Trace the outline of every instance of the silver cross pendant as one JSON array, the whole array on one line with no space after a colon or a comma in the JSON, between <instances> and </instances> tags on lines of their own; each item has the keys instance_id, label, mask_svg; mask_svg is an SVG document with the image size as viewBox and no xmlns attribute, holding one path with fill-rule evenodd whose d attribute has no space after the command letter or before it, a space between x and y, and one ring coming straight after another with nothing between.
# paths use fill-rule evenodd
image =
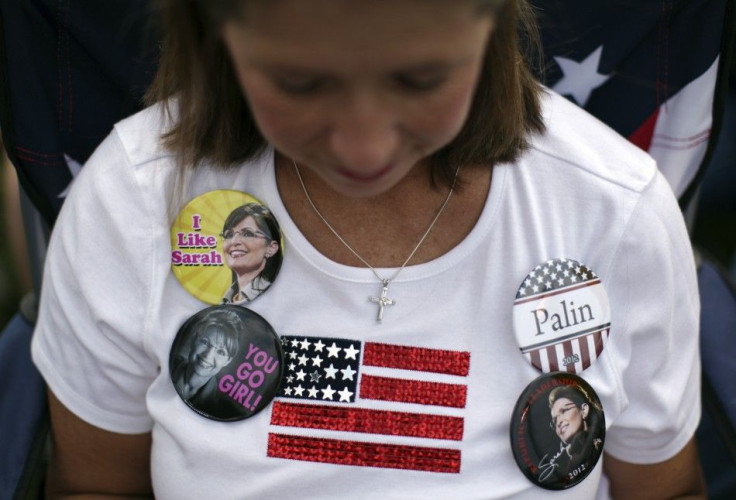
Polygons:
<instances>
[{"instance_id":1,"label":"silver cross pendant","mask_svg":"<svg viewBox=\"0 0 736 500\"><path fill-rule=\"evenodd\" d=\"M369 297L370 301L378 304L379 310L378 308L377 320L378 322L382 321L383 317L384 310L386 306L394 305L395 301L387 297L387 293L390 282L387 280L382 280L382 291L380 297L373 296Z\"/></svg>"}]
</instances>

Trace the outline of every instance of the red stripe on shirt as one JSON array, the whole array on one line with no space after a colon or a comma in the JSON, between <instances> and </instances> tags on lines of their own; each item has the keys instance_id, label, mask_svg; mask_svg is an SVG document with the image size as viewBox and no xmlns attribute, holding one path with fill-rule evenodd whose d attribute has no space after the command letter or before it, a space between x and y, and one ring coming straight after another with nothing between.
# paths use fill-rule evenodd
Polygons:
<instances>
[{"instance_id":1,"label":"red stripe on shirt","mask_svg":"<svg viewBox=\"0 0 736 500\"><path fill-rule=\"evenodd\" d=\"M452 375L467 376L469 370L470 352L453 351L392 345L367 342L364 347L363 360L363 365L447 374Z\"/></svg>"},{"instance_id":2,"label":"red stripe on shirt","mask_svg":"<svg viewBox=\"0 0 736 500\"><path fill-rule=\"evenodd\" d=\"M464 408L466 403L467 388L463 385L400 379L364 375L361 380L360 398L399 402L460 408Z\"/></svg>"},{"instance_id":3,"label":"red stripe on shirt","mask_svg":"<svg viewBox=\"0 0 736 500\"><path fill-rule=\"evenodd\" d=\"M298 404L275 402L273 406L271 424L283 426L390 435L452 440L461 441L463 434L463 419L458 417L350 408L334 406Z\"/></svg>"},{"instance_id":4,"label":"red stripe on shirt","mask_svg":"<svg viewBox=\"0 0 736 500\"><path fill-rule=\"evenodd\" d=\"M381 444L283 435L270 433L268 443L268 456L270 457L346 465L401 469L432 472L459 473L461 460L460 450Z\"/></svg>"}]
</instances>

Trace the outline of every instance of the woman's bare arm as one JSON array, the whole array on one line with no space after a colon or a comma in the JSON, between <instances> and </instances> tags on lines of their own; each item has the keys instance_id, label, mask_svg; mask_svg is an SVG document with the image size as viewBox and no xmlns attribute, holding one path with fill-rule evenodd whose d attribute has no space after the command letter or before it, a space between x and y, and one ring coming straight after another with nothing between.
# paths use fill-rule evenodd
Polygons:
<instances>
[{"instance_id":1,"label":"woman's bare arm","mask_svg":"<svg viewBox=\"0 0 736 500\"><path fill-rule=\"evenodd\" d=\"M618 498L635 500L639 499L706 498L706 490L698 455L696 443L693 438L679 453L669 460L657 464L645 465L628 463L616 459L606 454L604 458L604 469L611 483L611 493L614 498Z\"/></svg>"},{"instance_id":2,"label":"woman's bare arm","mask_svg":"<svg viewBox=\"0 0 736 500\"><path fill-rule=\"evenodd\" d=\"M67 498L84 497L89 498L92 494L96 498L153 498L150 473L151 434L124 435L103 430L86 423L72 413L49 391L49 400L53 441L53 448L47 481L47 497L52 498Z\"/></svg>"}]
</instances>

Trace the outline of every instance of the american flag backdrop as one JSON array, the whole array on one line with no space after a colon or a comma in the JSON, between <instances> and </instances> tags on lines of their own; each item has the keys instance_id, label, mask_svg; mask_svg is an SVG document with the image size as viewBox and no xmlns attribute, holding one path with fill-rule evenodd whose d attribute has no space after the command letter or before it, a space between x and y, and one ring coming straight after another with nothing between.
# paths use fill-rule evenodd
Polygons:
<instances>
[{"instance_id":1,"label":"american flag backdrop","mask_svg":"<svg viewBox=\"0 0 736 500\"><path fill-rule=\"evenodd\" d=\"M267 455L271 457L337 464L446 473L459 473L461 462L459 443L463 439L466 396L470 354L465 352L329 338L282 336L285 370L280 392L273 405Z\"/></svg>"},{"instance_id":2,"label":"american flag backdrop","mask_svg":"<svg viewBox=\"0 0 736 500\"><path fill-rule=\"evenodd\" d=\"M732 14L726 0L532 0L539 16L543 40L545 73L540 76L546 84L594 115L653 156L678 197L687 197L706 152L714 117L714 96L719 67L719 55L730 39L732 28L726 21ZM720 77L727 77L727 70Z\"/></svg>"}]
</instances>

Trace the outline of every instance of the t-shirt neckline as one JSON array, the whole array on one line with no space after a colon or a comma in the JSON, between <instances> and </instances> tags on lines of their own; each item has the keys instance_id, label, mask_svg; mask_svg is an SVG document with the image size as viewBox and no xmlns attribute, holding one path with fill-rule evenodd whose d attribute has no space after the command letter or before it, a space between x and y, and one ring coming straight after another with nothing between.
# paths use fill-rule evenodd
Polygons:
<instances>
[{"instance_id":1,"label":"t-shirt neckline","mask_svg":"<svg viewBox=\"0 0 736 500\"><path fill-rule=\"evenodd\" d=\"M270 199L270 208L277 217L283 233L286 245L285 253L294 252L301 256L308 264L320 272L341 280L359 283L376 282L376 277L369 268L350 266L333 261L322 254L311 244L298 228L286 209L278 190L275 172L275 156L273 148L269 148L261 165L262 169L263 188L266 192L265 198ZM478 221L469 234L455 247L437 258L427 262L413 265L409 263L393 282L398 283L425 279L447 270L457 265L478 247L492 226L501 203L505 189L508 164L499 164L494 167L493 177L487 198ZM390 278L398 268L375 268L382 277Z\"/></svg>"}]
</instances>

